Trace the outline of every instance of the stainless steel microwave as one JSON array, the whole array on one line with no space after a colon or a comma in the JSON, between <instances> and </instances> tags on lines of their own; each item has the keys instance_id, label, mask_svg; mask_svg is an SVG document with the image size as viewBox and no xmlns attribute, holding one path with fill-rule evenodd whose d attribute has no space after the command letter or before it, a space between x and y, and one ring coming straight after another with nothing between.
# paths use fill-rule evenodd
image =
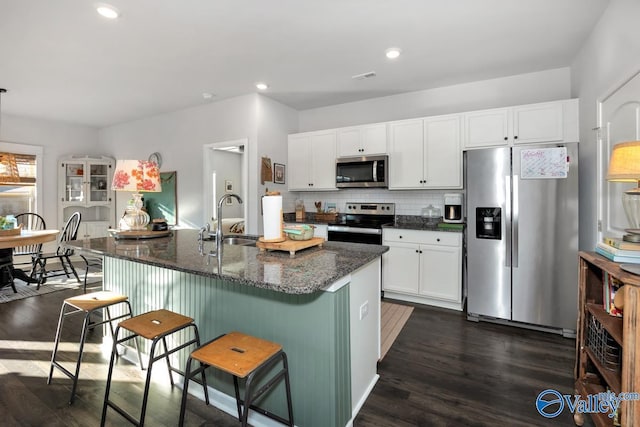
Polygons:
<instances>
[{"instance_id":1,"label":"stainless steel microwave","mask_svg":"<svg viewBox=\"0 0 640 427\"><path fill-rule=\"evenodd\" d=\"M336 187L341 188L349 188L388 187L388 156L366 156L358 157L338 158L336 162Z\"/></svg>"}]
</instances>

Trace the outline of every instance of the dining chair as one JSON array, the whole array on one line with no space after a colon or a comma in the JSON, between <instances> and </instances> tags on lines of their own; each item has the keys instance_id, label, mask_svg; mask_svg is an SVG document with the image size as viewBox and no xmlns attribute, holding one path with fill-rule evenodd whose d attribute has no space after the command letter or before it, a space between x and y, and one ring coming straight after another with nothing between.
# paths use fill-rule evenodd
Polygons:
<instances>
[{"instance_id":1,"label":"dining chair","mask_svg":"<svg viewBox=\"0 0 640 427\"><path fill-rule=\"evenodd\" d=\"M74 212L66 222L59 236L56 252L50 253L39 253L36 257L35 261L36 269L36 273L38 280L37 289L50 277L65 275L69 277L72 272L78 283L81 282L77 273L70 259L70 257L74 254L74 250L66 247L65 243L69 241L76 240L81 219L81 212ZM52 259L59 261L62 267L52 270L47 270L47 261Z\"/></svg>"},{"instance_id":2,"label":"dining chair","mask_svg":"<svg viewBox=\"0 0 640 427\"><path fill-rule=\"evenodd\" d=\"M13 266L15 267L19 265L30 265L29 277L34 277L35 269L36 265L35 261L37 256L42 250L42 243L34 244L16 247L13 250L13 255L14 259ZM22 213L15 216L18 226L22 224L22 230L42 230L46 229L46 223L42 216L41 216L36 213L29 212L25 213ZM16 260L16 257L24 257L28 256L30 260Z\"/></svg>"}]
</instances>

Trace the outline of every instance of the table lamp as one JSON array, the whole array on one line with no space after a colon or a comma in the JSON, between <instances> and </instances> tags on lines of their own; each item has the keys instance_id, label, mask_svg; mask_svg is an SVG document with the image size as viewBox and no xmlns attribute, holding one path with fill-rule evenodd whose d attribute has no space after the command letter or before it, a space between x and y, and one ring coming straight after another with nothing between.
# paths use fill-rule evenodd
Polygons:
<instances>
[{"instance_id":1,"label":"table lamp","mask_svg":"<svg viewBox=\"0 0 640 427\"><path fill-rule=\"evenodd\" d=\"M640 229L640 141L632 141L620 143L614 146L611 156L608 171L606 178L608 181L619 182L635 182L638 187L625 191L622 196L622 203L631 228L636 230Z\"/></svg>"},{"instance_id":2,"label":"table lamp","mask_svg":"<svg viewBox=\"0 0 640 427\"><path fill-rule=\"evenodd\" d=\"M141 191L148 192L161 192L161 186L160 175L158 165L154 162L143 160L117 160L112 182L112 190L119 191L129 191L133 192L133 205L127 208L123 219L126 225L132 230L142 230L146 228L150 220L148 213L142 210L143 204Z\"/></svg>"}]
</instances>

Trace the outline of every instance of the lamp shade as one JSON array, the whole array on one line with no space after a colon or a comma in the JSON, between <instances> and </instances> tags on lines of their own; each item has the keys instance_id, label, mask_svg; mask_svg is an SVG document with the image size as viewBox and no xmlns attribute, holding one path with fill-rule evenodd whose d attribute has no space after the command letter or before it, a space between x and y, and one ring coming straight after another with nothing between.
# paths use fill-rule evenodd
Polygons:
<instances>
[{"instance_id":1,"label":"lamp shade","mask_svg":"<svg viewBox=\"0 0 640 427\"><path fill-rule=\"evenodd\" d=\"M640 181L640 141L633 141L620 143L614 146L611 156L608 171L606 178L608 181L627 182L636 182Z\"/></svg>"},{"instance_id":2,"label":"lamp shade","mask_svg":"<svg viewBox=\"0 0 640 427\"><path fill-rule=\"evenodd\" d=\"M161 186L160 175L158 165L154 162L143 160L117 160L112 182L112 190L118 191L145 192L158 192L162 191Z\"/></svg>"}]
</instances>

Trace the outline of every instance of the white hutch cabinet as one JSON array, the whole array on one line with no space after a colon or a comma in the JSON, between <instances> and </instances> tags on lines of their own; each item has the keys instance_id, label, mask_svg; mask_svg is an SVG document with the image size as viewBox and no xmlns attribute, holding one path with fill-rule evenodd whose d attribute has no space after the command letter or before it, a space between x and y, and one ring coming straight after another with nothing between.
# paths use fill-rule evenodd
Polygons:
<instances>
[{"instance_id":1,"label":"white hutch cabinet","mask_svg":"<svg viewBox=\"0 0 640 427\"><path fill-rule=\"evenodd\" d=\"M73 212L79 211L82 217L77 239L83 239L97 237L106 237L108 233L108 228L116 228L115 201L114 193L111 189L111 184L115 163L114 159L107 157L74 156L59 160L58 169L58 225L60 229Z\"/></svg>"}]
</instances>

